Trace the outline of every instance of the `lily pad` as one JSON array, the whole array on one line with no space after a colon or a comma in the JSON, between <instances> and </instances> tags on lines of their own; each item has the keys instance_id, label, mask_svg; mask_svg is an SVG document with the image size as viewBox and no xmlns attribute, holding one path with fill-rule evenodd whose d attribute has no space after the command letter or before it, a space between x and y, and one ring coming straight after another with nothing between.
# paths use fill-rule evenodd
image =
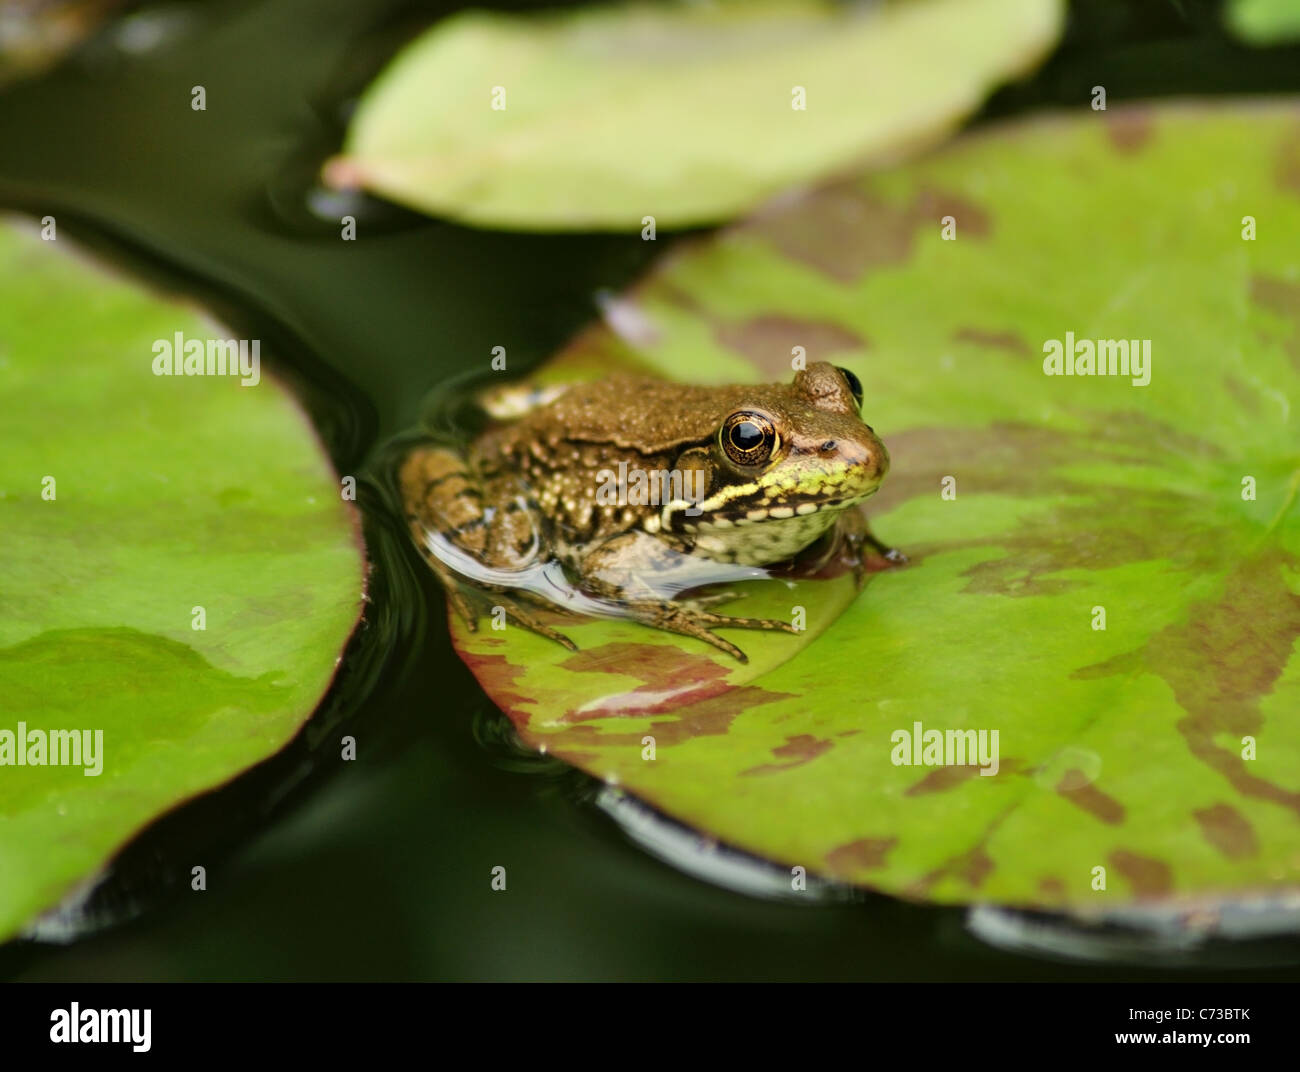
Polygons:
<instances>
[{"instance_id":1,"label":"lily pad","mask_svg":"<svg viewBox=\"0 0 1300 1072\"><path fill-rule=\"evenodd\" d=\"M921 0L864 7L798 0L733 1L714 4L638 4L523 15L470 11L442 21L405 49L367 90L357 107L341 157L328 164L325 178L337 186L360 186L417 210L487 227L640 231L649 215L663 228L723 222L792 185L844 168L867 155L902 151L942 134L977 107L989 87L1032 66L1053 45L1062 27L1063 5L1057 0Z\"/></svg>"},{"instance_id":2,"label":"lily pad","mask_svg":"<svg viewBox=\"0 0 1300 1072\"><path fill-rule=\"evenodd\" d=\"M754 657L745 667L710 649L624 622L565 625L578 654L517 630L455 634L465 660L526 741L611 782L714 837L782 864L908 898L946 903L988 902L1092 914L1293 897L1300 886L1300 287L1300 106L1146 107L1032 121L971 134L911 165L826 187L716 236L681 246L561 357L564 364L637 362L694 382L789 378L792 349L854 369L866 388L865 416L890 448L894 467L868 510L877 536L911 556L907 566L875 573L857 599L838 581L756 582L734 612L786 617L796 601L808 610L806 635L726 633ZM1044 361L1068 333L1086 340L1150 340L1149 383L1140 375L1046 375ZM897 743L929 731L998 734L996 774L952 754L933 764Z\"/></svg>"},{"instance_id":3,"label":"lily pad","mask_svg":"<svg viewBox=\"0 0 1300 1072\"><path fill-rule=\"evenodd\" d=\"M1225 18L1228 29L1238 38L1252 45L1261 46L1280 45L1300 40L1300 8L1291 0L1231 0L1225 9Z\"/></svg>"},{"instance_id":4,"label":"lily pad","mask_svg":"<svg viewBox=\"0 0 1300 1072\"><path fill-rule=\"evenodd\" d=\"M8 937L70 892L93 880L118 848L162 811L229 780L288 743L331 682L338 656L359 615L364 581L356 519L303 412L262 367L256 385L230 375L155 376L156 343L226 337L195 310L144 292L65 251L66 239L46 241L9 223L0 225L0 380L5 411L0 430L0 518L5 544L5 572L0 587L0 939Z\"/></svg>"}]
</instances>

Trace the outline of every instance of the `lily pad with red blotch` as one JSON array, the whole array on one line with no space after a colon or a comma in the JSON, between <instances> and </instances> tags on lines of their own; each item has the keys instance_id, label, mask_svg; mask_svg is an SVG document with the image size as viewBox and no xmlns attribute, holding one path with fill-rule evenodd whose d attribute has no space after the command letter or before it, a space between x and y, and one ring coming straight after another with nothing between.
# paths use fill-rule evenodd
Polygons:
<instances>
[{"instance_id":1,"label":"lily pad with red blotch","mask_svg":"<svg viewBox=\"0 0 1300 1072\"><path fill-rule=\"evenodd\" d=\"M753 656L747 667L697 643L620 621L566 625L579 654L518 630L456 634L461 653L524 738L721 840L780 863L904 897L946 903L988 902L1102 914L1139 905L1175 908L1293 897L1300 887L1300 105L1147 107L1046 118L973 133L911 165L821 189L721 234L676 247L647 279L610 307L612 324L587 331L563 356L565 364L634 362L690 382L789 379L793 352L851 367L866 386L865 416L890 448L894 468L868 510L877 535L910 555L907 567L876 572L856 599L849 580L755 583L733 612L786 617L797 602L808 610L805 635L727 633ZM1046 375L1045 357L1067 339L1150 341L1150 367L1123 375ZM932 730L997 747L997 763L929 762L907 742Z\"/></svg>"}]
</instances>

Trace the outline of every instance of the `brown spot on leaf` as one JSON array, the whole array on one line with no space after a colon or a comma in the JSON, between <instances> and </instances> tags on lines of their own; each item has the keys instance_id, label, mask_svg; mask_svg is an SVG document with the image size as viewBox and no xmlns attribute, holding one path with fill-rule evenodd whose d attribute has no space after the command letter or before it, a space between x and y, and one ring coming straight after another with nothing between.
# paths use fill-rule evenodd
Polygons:
<instances>
[{"instance_id":1,"label":"brown spot on leaf","mask_svg":"<svg viewBox=\"0 0 1300 1072\"><path fill-rule=\"evenodd\" d=\"M1280 188L1291 193L1300 194L1300 128L1296 128L1287 134L1280 143L1274 170L1275 181Z\"/></svg>"},{"instance_id":2,"label":"brown spot on leaf","mask_svg":"<svg viewBox=\"0 0 1300 1072\"><path fill-rule=\"evenodd\" d=\"M1296 368L1300 371L1300 284L1263 275L1251 277L1251 300L1278 316L1290 321L1291 330L1283 346Z\"/></svg>"},{"instance_id":3,"label":"brown spot on leaf","mask_svg":"<svg viewBox=\"0 0 1300 1072\"><path fill-rule=\"evenodd\" d=\"M841 282L854 282L870 269L902 263L910 256L915 233L919 227L932 226L937 230L944 215L954 216L961 237L986 237L992 229L986 212L955 193L934 189L920 189L909 204L894 205L854 183L838 183L818 189L792 204L784 204L739 226L738 232L770 242L785 256Z\"/></svg>"},{"instance_id":4,"label":"brown spot on leaf","mask_svg":"<svg viewBox=\"0 0 1300 1072\"><path fill-rule=\"evenodd\" d=\"M987 238L991 232L991 222L987 213L976 204L953 192L931 188L922 188L918 193L909 212L914 224L919 227L928 224L938 227L945 216L952 216L956 222L957 232L961 237Z\"/></svg>"},{"instance_id":5,"label":"brown spot on leaf","mask_svg":"<svg viewBox=\"0 0 1300 1072\"><path fill-rule=\"evenodd\" d=\"M1190 605L1184 623L1168 626L1150 639L1144 647L1076 671L1072 677L1087 678L1132 674L1143 668L1162 677L1187 715L1177 725L1193 755L1229 781L1243 795L1274 802L1300 815L1300 794L1255 775L1236 748L1219 746L1214 739L1220 733L1236 739L1257 735L1262 725L1258 701L1270 692L1289 660L1300 631L1300 597L1288 591L1283 570L1295 570L1300 562L1282 549L1273 548L1240 563L1227 575L1222 596Z\"/></svg>"},{"instance_id":6,"label":"brown spot on leaf","mask_svg":"<svg viewBox=\"0 0 1300 1072\"><path fill-rule=\"evenodd\" d=\"M904 796L918 796L947 791L978 775L979 768L972 765L953 765L934 768L918 781L904 791Z\"/></svg>"},{"instance_id":7,"label":"brown spot on leaf","mask_svg":"<svg viewBox=\"0 0 1300 1072\"><path fill-rule=\"evenodd\" d=\"M786 762L764 764L744 770L742 774L747 776L773 773L791 769L807 763L828 751L834 745L830 739L819 739L808 733L787 737L785 744L772 749L773 755Z\"/></svg>"},{"instance_id":8,"label":"brown spot on leaf","mask_svg":"<svg viewBox=\"0 0 1300 1072\"><path fill-rule=\"evenodd\" d=\"M828 360L839 354L866 349L871 345L866 339L845 328L830 322L807 321L785 316L762 316L743 321L718 324L714 334L723 345L744 355L770 379L784 381L792 374L792 349L797 346L805 347L807 362Z\"/></svg>"},{"instance_id":9,"label":"brown spot on leaf","mask_svg":"<svg viewBox=\"0 0 1300 1072\"><path fill-rule=\"evenodd\" d=\"M1071 673L1071 678L1081 680L1093 680L1113 676L1130 676L1140 671L1144 666L1143 651L1139 648L1131 651L1120 653L1106 660L1080 668Z\"/></svg>"},{"instance_id":10,"label":"brown spot on leaf","mask_svg":"<svg viewBox=\"0 0 1300 1072\"><path fill-rule=\"evenodd\" d=\"M949 859L912 884L911 891L914 895L924 896L942 879L947 877L956 878L963 881L974 889L978 889L996 867L984 848L987 834L979 843L969 850Z\"/></svg>"},{"instance_id":11,"label":"brown spot on leaf","mask_svg":"<svg viewBox=\"0 0 1300 1072\"><path fill-rule=\"evenodd\" d=\"M963 856L952 872L967 882L972 888L977 889L981 887L984 881L995 869L995 865L984 849L983 845L979 845Z\"/></svg>"},{"instance_id":12,"label":"brown spot on leaf","mask_svg":"<svg viewBox=\"0 0 1300 1072\"><path fill-rule=\"evenodd\" d=\"M1172 890L1173 883L1171 870L1164 862L1125 850L1116 850L1109 855L1109 862L1132 887L1139 896L1165 896Z\"/></svg>"},{"instance_id":13,"label":"brown spot on leaf","mask_svg":"<svg viewBox=\"0 0 1300 1072\"><path fill-rule=\"evenodd\" d=\"M981 347L1005 350L1018 356L1027 356L1032 354L1032 350L1020 334L1011 331L999 332L989 331L973 328L962 328L953 335L954 340L960 342L968 342Z\"/></svg>"},{"instance_id":14,"label":"brown spot on leaf","mask_svg":"<svg viewBox=\"0 0 1300 1072\"><path fill-rule=\"evenodd\" d=\"M531 727L529 706L536 701L520 693L515 686L527 667L510 662L505 655L479 654L462 647L459 653L486 692L508 716L522 740L535 749L544 745L553 753L576 764L586 762L599 754L592 750L613 746L641 747L641 738L650 733L660 745L670 745L696 737L725 734L736 716L755 707L790 696L754 686L730 686L724 679L729 670L704 656L685 656L669 648L671 658L665 658L665 649L658 645L617 643L582 650L559 665L581 673L607 673L642 677L643 685L608 697L584 710L570 709L549 725L564 727L558 732L535 732ZM616 718L639 719L670 713L672 717L629 732L613 732L591 724L591 720Z\"/></svg>"},{"instance_id":15,"label":"brown spot on leaf","mask_svg":"<svg viewBox=\"0 0 1300 1072\"><path fill-rule=\"evenodd\" d=\"M966 569L967 592L1019 597L1067 592L1084 582L1063 574L1084 569L1107 569L1138 561L1164 560L1179 570L1220 569L1225 541L1218 541L1199 498L1159 486L1137 487L1125 479L1112 484L1080 480L1063 472L1085 458L1106 465L1162 468L1165 456L1219 458L1222 452L1214 445L1128 411L1097 416L1098 423L1082 431L1055 430L1032 425L1000 423L983 428L932 427L913 429L888 437L895 468L872 503L872 512L887 513L909 498L938 496L943 476L955 475L958 495L993 494L1035 497L1045 508L1026 513L1012 531L967 540L957 528L951 537L905 548L914 566L932 553L975 547L989 549L988 557Z\"/></svg>"},{"instance_id":16,"label":"brown spot on leaf","mask_svg":"<svg viewBox=\"0 0 1300 1072\"><path fill-rule=\"evenodd\" d=\"M1177 724L1193 754L1226 778L1241 794L1275 802L1300 815L1300 793L1267 781L1253 773L1237 749L1221 747L1213 738L1220 733L1236 738L1257 734L1262 724L1258 701L1270 693L1292 655L1300 630L1300 597L1288 591L1285 574L1300 565L1293 556L1276 547L1238 564L1228 575L1223 594L1216 600L1206 600L1190 606L1186 622L1160 631L1147 645L1146 664L1168 683L1181 707L1189 714Z\"/></svg>"},{"instance_id":17,"label":"brown spot on leaf","mask_svg":"<svg viewBox=\"0 0 1300 1072\"><path fill-rule=\"evenodd\" d=\"M1085 485L1070 480L1056 470L1076 465L1082 456L1102 463L1127 466L1160 466L1162 453L1219 460L1224 452L1214 444L1135 411L1103 414L1082 433L1002 421L979 429L932 425L890 434L888 446L896 465L873 501L884 512L913 497L937 495L942 475L956 475L959 495L969 491L1051 498L1063 493L1114 496L1102 506L1123 509L1132 502L1132 490L1126 485L1112 489L1090 482ZM1147 493L1152 502L1175 503L1176 496Z\"/></svg>"},{"instance_id":18,"label":"brown spot on leaf","mask_svg":"<svg viewBox=\"0 0 1300 1072\"><path fill-rule=\"evenodd\" d=\"M1197 821L1206 840L1217 850L1231 860L1255 856L1258 852L1258 842L1253 828L1247 819L1228 804L1217 804L1209 808L1194 811L1193 816Z\"/></svg>"},{"instance_id":19,"label":"brown spot on leaf","mask_svg":"<svg viewBox=\"0 0 1300 1072\"><path fill-rule=\"evenodd\" d=\"M1040 879L1038 885L1040 891L1047 897L1054 899L1060 899L1065 895L1066 891L1065 883L1058 877L1052 876L1048 876Z\"/></svg>"},{"instance_id":20,"label":"brown spot on leaf","mask_svg":"<svg viewBox=\"0 0 1300 1072\"><path fill-rule=\"evenodd\" d=\"M1260 400L1257 392L1229 373L1224 378L1224 384L1225 388L1243 412L1252 416L1258 415L1260 408Z\"/></svg>"},{"instance_id":21,"label":"brown spot on leaf","mask_svg":"<svg viewBox=\"0 0 1300 1072\"><path fill-rule=\"evenodd\" d=\"M1122 155L1132 155L1147 147L1154 134L1154 123L1150 114L1145 109L1132 108L1122 110L1108 116L1105 122L1108 137L1113 147Z\"/></svg>"},{"instance_id":22,"label":"brown spot on leaf","mask_svg":"<svg viewBox=\"0 0 1300 1072\"><path fill-rule=\"evenodd\" d=\"M643 683L632 689L615 692L577 710L567 712L557 720L569 724L608 718L641 718L656 714L672 712L696 702L722 695L733 688L726 679L730 669L704 656L685 657L670 650L666 659L664 647L657 645L619 642L584 649L568 657L560 664L564 669L581 674L605 673L636 678Z\"/></svg>"},{"instance_id":23,"label":"brown spot on leaf","mask_svg":"<svg viewBox=\"0 0 1300 1072\"><path fill-rule=\"evenodd\" d=\"M613 643L579 651L559 664L565 669L584 674L604 672L640 678L643 683L632 690L619 691L580 709L570 709L553 721L568 728L561 732L535 736L527 734L527 715L507 711L528 743L546 742L558 754L562 748L616 745L639 745L643 736L650 733L663 746L697 737L725 734L735 717L749 709L790 696L751 685L733 686L725 680L730 669L705 656L688 656L676 651L653 644ZM653 722L646 728L622 734L588 724L603 719L641 719L669 713L673 718Z\"/></svg>"},{"instance_id":24,"label":"brown spot on leaf","mask_svg":"<svg viewBox=\"0 0 1300 1072\"><path fill-rule=\"evenodd\" d=\"M509 661L505 655L495 654L479 654L461 647L458 653L484 691L510 718L519 727L522 718L516 718L515 712L519 712L525 722L526 718L522 711L522 705L531 701L513 688L526 668Z\"/></svg>"},{"instance_id":25,"label":"brown spot on leaf","mask_svg":"<svg viewBox=\"0 0 1300 1072\"><path fill-rule=\"evenodd\" d=\"M847 875L857 871L875 869L885 865L887 854L897 845L897 838L892 837L879 839L860 839L847 843L829 851L825 857L828 871L832 874Z\"/></svg>"},{"instance_id":26,"label":"brown spot on leaf","mask_svg":"<svg viewBox=\"0 0 1300 1072\"><path fill-rule=\"evenodd\" d=\"M1069 770L1064 773L1056 788L1057 793L1068 801L1093 815L1102 822L1111 825L1117 825L1123 821L1125 810L1123 805L1088 782L1085 773L1075 770Z\"/></svg>"},{"instance_id":27,"label":"brown spot on leaf","mask_svg":"<svg viewBox=\"0 0 1300 1072\"><path fill-rule=\"evenodd\" d=\"M972 848L946 860L908 886L910 896L926 897L936 884L946 877L957 877L978 888L995 866L986 852L987 844L1015 808L1014 804L1006 808L989 823Z\"/></svg>"},{"instance_id":28,"label":"brown spot on leaf","mask_svg":"<svg viewBox=\"0 0 1300 1072\"><path fill-rule=\"evenodd\" d=\"M658 745L671 745L698 737L723 735L727 733L735 717L760 705L787 698L790 694L771 692L754 686L739 686L722 694L692 703L675 711L673 719L653 721L648 727L630 732L612 732L588 722L569 725L559 733L533 734L516 721L520 735L532 745L543 741L557 754L567 758L569 747L598 748L613 745L641 746L642 737L647 734L654 736Z\"/></svg>"},{"instance_id":29,"label":"brown spot on leaf","mask_svg":"<svg viewBox=\"0 0 1300 1072\"><path fill-rule=\"evenodd\" d=\"M961 785L974 778L979 778L981 769L978 765L968 764L952 764L934 768L918 781L904 791L904 796L919 796L948 791ZM1009 757L1000 759L999 766L999 775L1003 776L1018 773L1023 764L1021 760Z\"/></svg>"}]
</instances>

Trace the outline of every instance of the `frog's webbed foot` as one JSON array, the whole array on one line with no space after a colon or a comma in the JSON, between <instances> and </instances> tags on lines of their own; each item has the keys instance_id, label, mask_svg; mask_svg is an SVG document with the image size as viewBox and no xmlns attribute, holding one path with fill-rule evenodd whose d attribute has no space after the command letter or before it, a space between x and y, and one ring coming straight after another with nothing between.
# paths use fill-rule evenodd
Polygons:
<instances>
[{"instance_id":1,"label":"frog's webbed foot","mask_svg":"<svg viewBox=\"0 0 1300 1072\"><path fill-rule=\"evenodd\" d=\"M528 597L529 593L522 591L508 594L503 590L473 588L474 592L490 609L501 608L507 620L523 628L554 641L570 651L576 652L580 649L571 639L543 622L535 612L521 605L518 597ZM450 604L470 632L478 632L478 614L467 595L465 588L457 575L430 553L425 557L442 584ZM540 606L550 607L551 603L539 598L535 600Z\"/></svg>"},{"instance_id":2,"label":"frog's webbed foot","mask_svg":"<svg viewBox=\"0 0 1300 1072\"><path fill-rule=\"evenodd\" d=\"M580 649L571 639L542 622L534 612L525 608L517 601L502 594L497 604L503 608L507 619L522 627L549 639L559 644L571 652L576 652Z\"/></svg>"},{"instance_id":3,"label":"frog's webbed foot","mask_svg":"<svg viewBox=\"0 0 1300 1072\"><path fill-rule=\"evenodd\" d=\"M717 601L709 597L703 599L679 602L665 601L641 601L625 602L622 607L636 620L659 629L699 639L730 655L742 663L748 663L748 658L740 648L711 631L720 628L738 628L785 632L795 634L799 632L792 624L780 620L721 615L705 609L702 604L706 601ZM731 593L722 593L731 598Z\"/></svg>"}]
</instances>

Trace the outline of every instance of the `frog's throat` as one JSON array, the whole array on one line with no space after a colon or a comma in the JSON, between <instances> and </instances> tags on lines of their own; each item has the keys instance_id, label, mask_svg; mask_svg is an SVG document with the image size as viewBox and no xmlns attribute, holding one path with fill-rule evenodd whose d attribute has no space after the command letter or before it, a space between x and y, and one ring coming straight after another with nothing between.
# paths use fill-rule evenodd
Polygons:
<instances>
[{"instance_id":1,"label":"frog's throat","mask_svg":"<svg viewBox=\"0 0 1300 1072\"><path fill-rule=\"evenodd\" d=\"M721 561L754 566L768 565L790 559L821 537L852 503L838 500L815 509L800 513L778 507L765 510L761 519L757 510L751 512L752 516L734 522L729 519L703 516L693 521L683 512L676 520L677 529L692 540L695 553Z\"/></svg>"}]
</instances>

